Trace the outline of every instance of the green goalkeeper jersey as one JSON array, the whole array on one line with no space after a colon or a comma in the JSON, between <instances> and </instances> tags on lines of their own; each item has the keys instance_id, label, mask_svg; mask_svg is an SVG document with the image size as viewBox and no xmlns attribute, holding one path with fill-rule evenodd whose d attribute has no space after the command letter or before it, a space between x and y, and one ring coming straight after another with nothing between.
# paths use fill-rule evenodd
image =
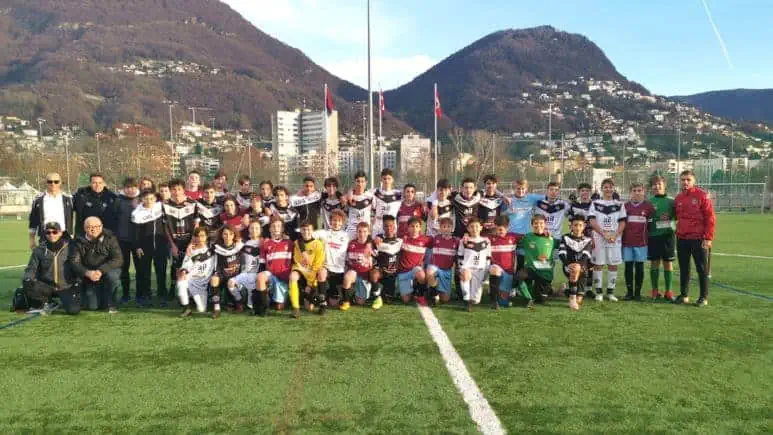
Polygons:
<instances>
[{"instance_id":1,"label":"green goalkeeper jersey","mask_svg":"<svg viewBox=\"0 0 773 435\"><path fill-rule=\"evenodd\" d=\"M553 281L553 255L554 245L553 238L547 234L543 235L538 235L533 233L529 233L519 242L519 246L524 249L525 257L525 267L547 281Z\"/></svg>"},{"instance_id":2,"label":"green goalkeeper jersey","mask_svg":"<svg viewBox=\"0 0 773 435\"><path fill-rule=\"evenodd\" d=\"M673 235L675 231L675 212L674 199L664 195L662 196L655 195L649 198L655 209L655 213L653 216L649 226L649 236L652 237L666 236Z\"/></svg>"}]
</instances>

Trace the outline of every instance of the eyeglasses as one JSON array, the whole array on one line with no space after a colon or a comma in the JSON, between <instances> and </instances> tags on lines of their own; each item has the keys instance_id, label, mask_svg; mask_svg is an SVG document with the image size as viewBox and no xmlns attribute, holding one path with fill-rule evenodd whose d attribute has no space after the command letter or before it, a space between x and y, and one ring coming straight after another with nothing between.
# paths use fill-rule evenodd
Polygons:
<instances>
[{"instance_id":1,"label":"eyeglasses","mask_svg":"<svg viewBox=\"0 0 773 435\"><path fill-rule=\"evenodd\" d=\"M86 227L87 230L96 229L102 228L102 225L91 225Z\"/></svg>"},{"instance_id":2,"label":"eyeglasses","mask_svg":"<svg viewBox=\"0 0 773 435\"><path fill-rule=\"evenodd\" d=\"M59 234L59 231L55 230L47 230L46 233L46 235L55 235Z\"/></svg>"},{"instance_id":3,"label":"eyeglasses","mask_svg":"<svg viewBox=\"0 0 773 435\"><path fill-rule=\"evenodd\" d=\"M46 180L47 184L60 184L61 181L59 180Z\"/></svg>"}]
</instances>

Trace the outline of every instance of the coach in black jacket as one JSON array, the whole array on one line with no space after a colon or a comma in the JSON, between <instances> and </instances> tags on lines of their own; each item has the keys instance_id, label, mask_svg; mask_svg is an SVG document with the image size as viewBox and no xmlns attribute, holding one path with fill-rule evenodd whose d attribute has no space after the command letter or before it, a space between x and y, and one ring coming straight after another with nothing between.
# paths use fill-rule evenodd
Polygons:
<instances>
[{"instance_id":1,"label":"coach in black jacket","mask_svg":"<svg viewBox=\"0 0 773 435\"><path fill-rule=\"evenodd\" d=\"M83 279L81 296L84 304L91 310L103 309L107 308L110 313L117 313L115 306L115 297L120 285L120 276L123 259L117 238L108 230L104 229L101 220L96 217L88 217L84 223L85 234L73 242L70 262L72 270L76 277Z\"/></svg>"},{"instance_id":2,"label":"coach in black jacket","mask_svg":"<svg viewBox=\"0 0 773 435\"><path fill-rule=\"evenodd\" d=\"M94 173L90 175L90 185L77 190L73 197L73 205L76 216L75 229L77 235L81 237L84 233L84 223L87 218L92 217L98 217L104 224L107 229L115 231L115 218L112 207L112 204L117 198L116 194L105 187L105 183L103 175L99 173Z\"/></svg>"},{"instance_id":3,"label":"coach in black jacket","mask_svg":"<svg viewBox=\"0 0 773 435\"><path fill-rule=\"evenodd\" d=\"M34 198L29 217L29 225L30 247L32 250L38 245L38 241L45 242L45 234L44 225L50 222L57 222L61 230L71 234L73 230L73 198L61 191L61 177L57 172L46 175L47 190ZM67 233L65 236L70 237Z\"/></svg>"},{"instance_id":4,"label":"coach in black jacket","mask_svg":"<svg viewBox=\"0 0 773 435\"><path fill-rule=\"evenodd\" d=\"M23 279L23 289L31 308L41 308L54 296L59 297L63 307L67 314L78 314L80 310L80 297L77 286L68 261L71 253L69 245L71 239L64 235L58 222L50 222L45 225L45 240L32 251Z\"/></svg>"}]
</instances>

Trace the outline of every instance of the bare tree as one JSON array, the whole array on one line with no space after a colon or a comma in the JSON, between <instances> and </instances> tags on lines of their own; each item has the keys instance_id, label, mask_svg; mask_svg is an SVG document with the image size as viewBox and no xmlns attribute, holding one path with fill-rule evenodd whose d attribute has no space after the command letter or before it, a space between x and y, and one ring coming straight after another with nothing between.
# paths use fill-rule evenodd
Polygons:
<instances>
[{"instance_id":1,"label":"bare tree","mask_svg":"<svg viewBox=\"0 0 773 435\"><path fill-rule=\"evenodd\" d=\"M494 141L491 133L481 130L476 130L471 133L472 154L474 158L472 165L473 177L476 181L476 184L479 184L484 175L491 172L493 157L493 149Z\"/></svg>"}]
</instances>

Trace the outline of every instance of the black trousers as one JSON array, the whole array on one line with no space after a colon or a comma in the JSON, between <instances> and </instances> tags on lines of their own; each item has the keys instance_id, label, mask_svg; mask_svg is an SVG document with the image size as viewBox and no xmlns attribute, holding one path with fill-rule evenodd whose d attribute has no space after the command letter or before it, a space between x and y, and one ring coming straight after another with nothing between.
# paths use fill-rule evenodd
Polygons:
<instances>
[{"instance_id":1,"label":"black trousers","mask_svg":"<svg viewBox=\"0 0 773 435\"><path fill-rule=\"evenodd\" d=\"M695 240L677 239L677 254L680 271L680 291L682 296L688 296L690 280L690 259L693 259L699 280L700 292L700 297L707 298L709 291L709 282L707 272L707 251L702 247L703 240Z\"/></svg>"},{"instance_id":2,"label":"black trousers","mask_svg":"<svg viewBox=\"0 0 773 435\"><path fill-rule=\"evenodd\" d=\"M34 280L29 282L25 283L25 293L34 308L38 308L49 301L50 298L57 297L59 298L63 308L67 314L78 314L81 308L80 303L80 290L75 286L57 291L54 287L41 281Z\"/></svg>"},{"instance_id":3,"label":"black trousers","mask_svg":"<svg viewBox=\"0 0 773 435\"><path fill-rule=\"evenodd\" d=\"M122 296L125 298L129 298L131 281L129 272L130 266L130 260L134 263L136 272L139 260L133 247L133 242L127 241L119 241L119 243L123 258L123 262L120 275L121 286L122 288ZM141 296L139 291L137 291L134 297L139 297Z\"/></svg>"},{"instance_id":4,"label":"black trousers","mask_svg":"<svg viewBox=\"0 0 773 435\"><path fill-rule=\"evenodd\" d=\"M167 287L166 276L168 260L168 250L164 247L154 246L151 244L142 247L143 251L143 256L138 258L135 263L137 296L148 299L152 298L151 285L151 265L155 271L157 295L159 299L165 299L167 296Z\"/></svg>"},{"instance_id":5,"label":"black trousers","mask_svg":"<svg viewBox=\"0 0 773 435\"><path fill-rule=\"evenodd\" d=\"M185 257L186 250L191 240L176 240L173 241L179 252L178 256L171 255L172 247L167 242L167 248L169 251L171 260L170 269L170 275L172 282L170 289L174 289L177 281L177 273L180 268L181 267ZM174 297L174 291L169 291L167 300L172 300Z\"/></svg>"}]
</instances>

